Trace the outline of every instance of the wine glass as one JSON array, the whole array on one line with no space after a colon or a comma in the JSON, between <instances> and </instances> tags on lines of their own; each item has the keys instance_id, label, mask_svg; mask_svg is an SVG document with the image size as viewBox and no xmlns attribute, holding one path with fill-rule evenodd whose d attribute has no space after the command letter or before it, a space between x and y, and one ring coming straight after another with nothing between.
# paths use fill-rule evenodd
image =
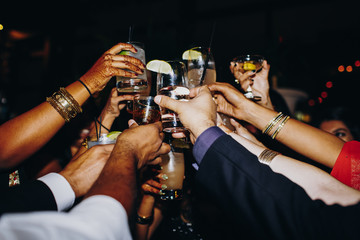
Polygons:
<instances>
[{"instance_id":1,"label":"wine glass","mask_svg":"<svg viewBox=\"0 0 360 240\"><path fill-rule=\"evenodd\" d=\"M180 61L166 61L171 66L171 70L167 73L158 72L157 77L157 91L158 95L164 95L172 98L176 100L187 101L189 98L190 91L188 87L187 71L184 63ZM164 132L174 133L177 132L182 132L186 131L179 119L176 113L168 109L161 107L161 118Z\"/></svg>"},{"instance_id":2,"label":"wine glass","mask_svg":"<svg viewBox=\"0 0 360 240\"><path fill-rule=\"evenodd\" d=\"M240 68L241 73L244 73L250 71L254 72L255 74L261 71L262 69L264 60L265 60L263 56L259 55L243 55L241 56L236 57L231 61L233 62L239 66ZM261 96L254 96L252 92L251 85L253 84L250 84L248 88L246 90L244 94L246 97L255 101L259 101L261 100ZM235 82L238 84L240 84L239 80L236 79ZM250 77L249 76L249 80L253 81L255 80Z\"/></svg>"}]
</instances>

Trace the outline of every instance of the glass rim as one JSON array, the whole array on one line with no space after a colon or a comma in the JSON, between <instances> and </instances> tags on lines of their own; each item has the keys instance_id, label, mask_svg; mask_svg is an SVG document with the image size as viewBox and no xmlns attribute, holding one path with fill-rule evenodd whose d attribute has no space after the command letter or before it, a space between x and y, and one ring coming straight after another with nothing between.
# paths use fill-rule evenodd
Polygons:
<instances>
[{"instance_id":1,"label":"glass rim","mask_svg":"<svg viewBox=\"0 0 360 240\"><path fill-rule=\"evenodd\" d=\"M263 62L265 59L265 57L261 55L255 54L247 54L245 55L240 55L235 57L230 61L233 62L239 62L252 61L256 61Z\"/></svg>"}]
</instances>

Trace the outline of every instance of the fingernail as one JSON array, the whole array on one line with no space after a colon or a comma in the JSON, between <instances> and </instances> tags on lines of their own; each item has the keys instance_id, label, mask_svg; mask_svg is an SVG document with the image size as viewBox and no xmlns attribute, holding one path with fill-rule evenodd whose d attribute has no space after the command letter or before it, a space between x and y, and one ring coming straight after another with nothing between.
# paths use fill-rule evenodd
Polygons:
<instances>
[{"instance_id":1,"label":"fingernail","mask_svg":"<svg viewBox=\"0 0 360 240\"><path fill-rule=\"evenodd\" d=\"M161 100L161 95L160 97L159 95L154 98L155 103L159 104Z\"/></svg>"},{"instance_id":2,"label":"fingernail","mask_svg":"<svg viewBox=\"0 0 360 240\"><path fill-rule=\"evenodd\" d=\"M164 193L161 189L159 192L159 195L165 195L165 191Z\"/></svg>"},{"instance_id":3,"label":"fingernail","mask_svg":"<svg viewBox=\"0 0 360 240\"><path fill-rule=\"evenodd\" d=\"M253 73L257 72L255 71L257 70L252 70Z\"/></svg>"},{"instance_id":4,"label":"fingernail","mask_svg":"<svg viewBox=\"0 0 360 240\"><path fill-rule=\"evenodd\" d=\"M166 184L162 184L161 189L163 190L167 189L167 185Z\"/></svg>"},{"instance_id":5,"label":"fingernail","mask_svg":"<svg viewBox=\"0 0 360 240\"><path fill-rule=\"evenodd\" d=\"M162 177L163 180L167 180L168 178L169 177L165 174L163 174Z\"/></svg>"}]
</instances>

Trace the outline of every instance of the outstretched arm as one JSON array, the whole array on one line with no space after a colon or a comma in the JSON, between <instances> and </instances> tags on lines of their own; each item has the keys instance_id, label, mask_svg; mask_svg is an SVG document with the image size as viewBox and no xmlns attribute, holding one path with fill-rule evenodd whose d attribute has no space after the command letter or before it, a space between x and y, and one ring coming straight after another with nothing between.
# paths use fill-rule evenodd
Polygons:
<instances>
[{"instance_id":1,"label":"outstretched arm","mask_svg":"<svg viewBox=\"0 0 360 240\"><path fill-rule=\"evenodd\" d=\"M336 160L344 144L342 140L326 132L291 118L284 126L275 139L297 152L305 156L329 167L333 167ZM261 106L247 99L237 90L229 84L223 83L217 83L209 85L210 90L217 95L218 111L229 115L240 120L243 120L253 125L262 131L270 121L278 114L277 112Z\"/></svg>"},{"instance_id":2,"label":"outstretched arm","mask_svg":"<svg viewBox=\"0 0 360 240\"><path fill-rule=\"evenodd\" d=\"M0 126L0 168L7 168L15 166L44 146L58 131L63 126L65 122L61 116L48 102L44 102L36 107L21 115L7 122ZM103 54L97 61L91 69L80 78L84 84L88 87L89 91L93 93L100 91L104 88L111 77L116 75L127 76L135 76L136 73L141 73L144 67L140 60L127 56L116 54L122 50L137 51L131 44L119 43ZM80 106L88 99L90 95L86 88L78 81L76 81L65 88ZM134 70L134 74L125 70Z\"/></svg>"}]
</instances>

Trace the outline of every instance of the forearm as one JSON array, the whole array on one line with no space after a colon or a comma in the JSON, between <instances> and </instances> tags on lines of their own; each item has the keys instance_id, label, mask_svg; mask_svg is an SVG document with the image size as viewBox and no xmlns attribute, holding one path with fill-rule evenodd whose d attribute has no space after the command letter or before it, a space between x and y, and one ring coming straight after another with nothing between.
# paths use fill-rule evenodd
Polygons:
<instances>
[{"instance_id":1,"label":"forearm","mask_svg":"<svg viewBox=\"0 0 360 240\"><path fill-rule=\"evenodd\" d=\"M336 160L343 146L344 142L338 138L328 133L301 122L291 118L284 126L275 139L297 152L309 158L329 167L333 167ZM244 120L252 124L260 130L263 130L268 123L277 115L277 112L253 104L247 111L243 120Z\"/></svg>"},{"instance_id":2,"label":"forearm","mask_svg":"<svg viewBox=\"0 0 360 240\"><path fill-rule=\"evenodd\" d=\"M153 196L149 195L144 195L137 211L138 216L143 217L148 217L153 216L154 212L154 209L155 199ZM136 234L135 239L140 240L150 239L149 238L149 232L151 224L141 224L137 223L136 226Z\"/></svg>"},{"instance_id":3,"label":"forearm","mask_svg":"<svg viewBox=\"0 0 360 240\"><path fill-rule=\"evenodd\" d=\"M134 202L136 198L136 164L134 158L132 154L126 151L122 151L121 149L126 149L126 146L118 147L122 143L117 142L111 155L103 170L98 179L87 194L86 194L85 198L89 197L93 195L106 195L111 197L115 199L121 203L127 212L128 216L132 213Z\"/></svg>"},{"instance_id":4,"label":"forearm","mask_svg":"<svg viewBox=\"0 0 360 240\"><path fill-rule=\"evenodd\" d=\"M65 123L64 119L61 116L49 103L45 102L38 106L19 116L7 122L0 126L1 135L0 136L0 168L7 168L15 166L34 153L46 144L59 130ZM83 86L79 82L75 82L66 88L66 89L74 98L81 106L85 102L89 95Z\"/></svg>"}]
</instances>

